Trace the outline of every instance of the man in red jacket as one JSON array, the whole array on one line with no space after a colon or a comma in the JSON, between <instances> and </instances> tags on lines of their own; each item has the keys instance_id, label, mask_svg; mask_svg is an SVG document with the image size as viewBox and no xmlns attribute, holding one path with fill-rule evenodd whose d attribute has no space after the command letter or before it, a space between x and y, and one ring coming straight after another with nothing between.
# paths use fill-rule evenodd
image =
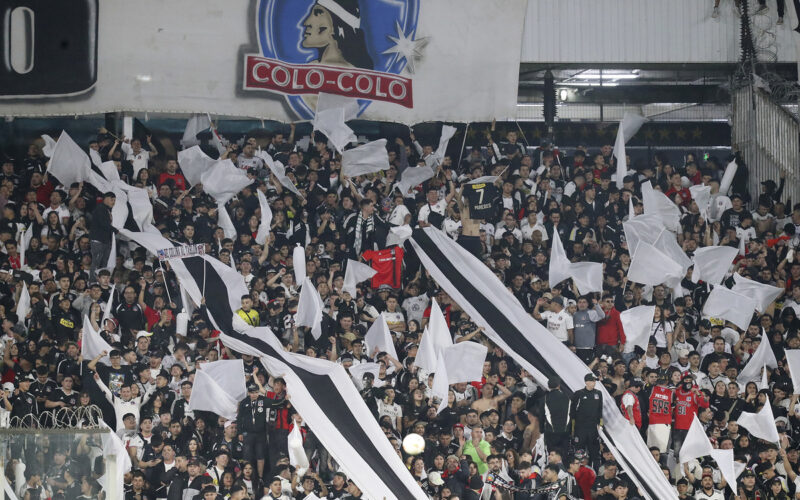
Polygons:
<instances>
[{"instance_id":1,"label":"man in red jacket","mask_svg":"<svg viewBox=\"0 0 800 500\"><path fill-rule=\"evenodd\" d=\"M694 383L694 375L687 371L683 374L681 383L675 391L674 401L675 415L673 430L673 448L677 454L680 449L694 418L699 408L708 408L709 402Z\"/></svg>"},{"instance_id":2,"label":"man in red jacket","mask_svg":"<svg viewBox=\"0 0 800 500\"><path fill-rule=\"evenodd\" d=\"M596 354L599 355L602 353L602 346L609 346L617 349L617 351L622 352L626 341L626 339L620 317L619 311L614 308L614 301L612 295L605 291L601 302L601 306L605 314L605 318L597 323L596 345L601 351Z\"/></svg>"}]
</instances>

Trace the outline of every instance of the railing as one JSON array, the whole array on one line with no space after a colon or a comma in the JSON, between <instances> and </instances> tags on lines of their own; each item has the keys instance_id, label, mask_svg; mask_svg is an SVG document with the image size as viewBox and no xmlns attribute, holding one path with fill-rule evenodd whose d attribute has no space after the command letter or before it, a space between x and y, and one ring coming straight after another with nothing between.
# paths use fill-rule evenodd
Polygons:
<instances>
[{"instance_id":1,"label":"railing","mask_svg":"<svg viewBox=\"0 0 800 500\"><path fill-rule=\"evenodd\" d=\"M738 146L749 170L749 189L752 199L752 203L756 205L761 189L761 182L770 179L778 183L782 172L786 177L783 199L790 197L793 203L800 203L800 179L798 175L800 167L800 126L795 116L778 104L772 101L768 93L754 86L745 86L732 91L732 144Z\"/></svg>"}]
</instances>

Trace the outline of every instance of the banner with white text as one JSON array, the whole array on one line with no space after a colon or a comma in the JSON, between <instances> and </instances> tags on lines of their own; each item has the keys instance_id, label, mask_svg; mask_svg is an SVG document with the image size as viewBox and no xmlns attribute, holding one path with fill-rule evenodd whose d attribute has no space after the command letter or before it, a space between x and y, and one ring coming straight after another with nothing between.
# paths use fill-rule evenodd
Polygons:
<instances>
[{"instance_id":1,"label":"banner with white text","mask_svg":"<svg viewBox=\"0 0 800 500\"><path fill-rule=\"evenodd\" d=\"M17 117L92 114L117 111L183 113L209 113L214 117L245 117L286 121L313 119L319 92L358 99L360 119L412 123L428 121L468 122L515 118L521 43L527 0L253 0L237 2L213 2L206 0L80 0L72 2L17 1L1 7L5 60L0 66L0 115Z\"/></svg>"}]
</instances>

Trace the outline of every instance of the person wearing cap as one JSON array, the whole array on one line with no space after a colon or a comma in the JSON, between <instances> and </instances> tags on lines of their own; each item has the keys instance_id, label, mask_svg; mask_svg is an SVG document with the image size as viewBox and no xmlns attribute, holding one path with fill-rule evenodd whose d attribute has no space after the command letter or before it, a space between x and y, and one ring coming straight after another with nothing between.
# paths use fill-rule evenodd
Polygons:
<instances>
[{"instance_id":1,"label":"person wearing cap","mask_svg":"<svg viewBox=\"0 0 800 500\"><path fill-rule=\"evenodd\" d=\"M604 312L604 318L597 325L597 342L598 355L603 352L614 351L622 353L626 342L626 338L620 317L620 312L615 308L613 295L607 291L603 293L600 303L601 307Z\"/></svg>"},{"instance_id":2,"label":"person wearing cap","mask_svg":"<svg viewBox=\"0 0 800 500\"><path fill-rule=\"evenodd\" d=\"M38 415L40 408L37 402L36 396L29 391L34 378L33 374L18 374L16 378L17 389L13 391L12 396L10 400L12 407L10 418L16 418L21 419L28 415Z\"/></svg>"},{"instance_id":3,"label":"person wearing cap","mask_svg":"<svg viewBox=\"0 0 800 500\"><path fill-rule=\"evenodd\" d=\"M269 410L269 404L266 398L260 395L258 385L252 382L247 385L248 396L239 403L236 423L238 432L243 436L244 449L243 454L244 459L251 463L256 463L257 470L259 477L263 477L265 469L265 445L267 441L267 421Z\"/></svg>"},{"instance_id":4,"label":"person wearing cap","mask_svg":"<svg viewBox=\"0 0 800 500\"><path fill-rule=\"evenodd\" d=\"M689 372L685 372L682 376L680 385L675 391L674 421L672 434L673 444L673 449L678 453L694 418L700 408L705 408L709 407L709 402L704 395L694 383L694 376Z\"/></svg>"},{"instance_id":5,"label":"person wearing cap","mask_svg":"<svg viewBox=\"0 0 800 500\"><path fill-rule=\"evenodd\" d=\"M711 472L703 472L703 474L700 483L700 487L695 492L694 496L695 500L725 500L723 492L714 488L713 476Z\"/></svg>"},{"instance_id":6,"label":"person wearing cap","mask_svg":"<svg viewBox=\"0 0 800 500\"><path fill-rule=\"evenodd\" d=\"M595 388L597 378L590 372L584 376L585 387L573 393L571 400L571 416L573 420L571 429L574 446L588 451L591 462L599 460L600 455L599 438L597 427L602 424L603 397L601 391Z\"/></svg>"},{"instance_id":7,"label":"person wearing cap","mask_svg":"<svg viewBox=\"0 0 800 500\"><path fill-rule=\"evenodd\" d=\"M547 329L551 332L556 339L566 345L571 345L574 341L574 328L572 316L568 313L564 307L564 298L559 296L551 299L549 310L540 313L541 308L547 303L544 297L537 300L533 313L533 317L539 321L545 321Z\"/></svg>"}]
</instances>

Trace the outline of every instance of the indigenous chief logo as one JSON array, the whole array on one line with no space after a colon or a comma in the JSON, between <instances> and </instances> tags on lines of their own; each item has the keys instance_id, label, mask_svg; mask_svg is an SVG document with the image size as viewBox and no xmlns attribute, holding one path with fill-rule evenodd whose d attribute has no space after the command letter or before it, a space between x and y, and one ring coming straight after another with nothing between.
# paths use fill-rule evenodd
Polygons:
<instances>
[{"instance_id":1,"label":"indigenous chief logo","mask_svg":"<svg viewBox=\"0 0 800 500\"><path fill-rule=\"evenodd\" d=\"M260 54L245 54L243 86L246 91L265 91L284 95L289 105L301 119L309 119L314 116L318 94L324 92L358 99L361 114L372 101L384 101L413 109L412 75L428 39L416 37L420 0L259 0L256 12L256 29Z\"/></svg>"}]
</instances>

